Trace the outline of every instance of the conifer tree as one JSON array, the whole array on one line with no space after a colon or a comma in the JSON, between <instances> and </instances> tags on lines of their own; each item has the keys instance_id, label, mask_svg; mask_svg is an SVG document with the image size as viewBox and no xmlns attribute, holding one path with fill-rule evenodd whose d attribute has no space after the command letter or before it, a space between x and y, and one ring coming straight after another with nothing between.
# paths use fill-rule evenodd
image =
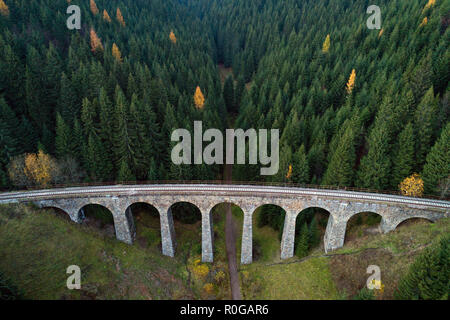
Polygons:
<instances>
[{"instance_id":1,"label":"conifer tree","mask_svg":"<svg viewBox=\"0 0 450 320\"><path fill-rule=\"evenodd\" d=\"M5 4L4 0L0 0L0 14L4 16L9 16L9 9L7 5Z\"/></svg>"},{"instance_id":2,"label":"conifer tree","mask_svg":"<svg viewBox=\"0 0 450 320\"><path fill-rule=\"evenodd\" d=\"M450 161L449 163L450 155L450 124L448 123L442 132L440 137L429 153L427 157L423 172L424 187L426 193L439 194L443 197L449 196L450 188Z\"/></svg>"},{"instance_id":3,"label":"conifer tree","mask_svg":"<svg viewBox=\"0 0 450 320\"><path fill-rule=\"evenodd\" d=\"M57 112L56 119L56 132L55 143L56 155L60 160L67 156L72 154L72 144L73 142L71 138L71 131L68 125L64 121L60 114Z\"/></svg>"},{"instance_id":4,"label":"conifer tree","mask_svg":"<svg viewBox=\"0 0 450 320\"><path fill-rule=\"evenodd\" d=\"M121 52L120 51L118 47L115 43L113 43L112 50L112 54L116 61L121 62L122 62Z\"/></svg>"},{"instance_id":5,"label":"conifer tree","mask_svg":"<svg viewBox=\"0 0 450 320\"><path fill-rule=\"evenodd\" d=\"M121 11L120 8L117 8L116 17L118 22L124 27L126 26L124 25L126 25Z\"/></svg>"},{"instance_id":6,"label":"conifer tree","mask_svg":"<svg viewBox=\"0 0 450 320\"><path fill-rule=\"evenodd\" d=\"M314 215L310 225L309 226L309 239L310 247L313 248L320 244L320 232L318 226L316 215Z\"/></svg>"},{"instance_id":7,"label":"conifer tree","mask_svg":"<svg viewBox=\"0 0 450 320\"><path fill-rule=\"evenodd\" d=\"M234 88L233 78L232 76L228 76L225 82L223 92L223 96L225 101L226 107L229 112L235 112L235 103L234 99L235 95Z\"/></svg>"},{"instance_id":8,"label":"conifer tree","mask_svg":"<svg viewBox=\"0 0 450 320\"><path fill-rule=\"evenodd\" d=\"M356 71L357 70L353 69L351 74L347 83L346 89L348 94L351 94L354 88L356 79Z\"/></svg>"},{"instance_id":9,"label":"conifer tree","mask_svg":"<svg viewBox=\"0 0 450 320\"><path fill-rule=\"evenodd\" d=\"M415 135L416 147L415 145L416 155L416 169L420 170L425 162L426 156L430 149L437 121L437 104L433 92L433 88L430 88L426 93L417 108L414 115L414 125L416 130Z\"/></svg>"},{"instance_id":10,"label":"conifer tree","mask_svg":"<svg viewBox=\"0 0 450 320\"><path fill-rule=\"evenodd\" d=\"M197 86L194 96L194 102L197 109L203 109L205 103L205 99L201 90L199 86Z\"/></svg>"},{"instance_id":11,"label":"conifer tree","mask_svg":"<svg viewBox=\"0 0 450 320\"><path fill-rule=\"evenodd\" d=\"M309 165L306 153L304 144L302 144L298 151L294 154L293 165L293 174L292 178L293 182L302 184L306 184L309 183L309 176L310 172Z\"/></svg>"},{"instance_id":12,"label":"conifer tree","mask_svg":"<svg viewBox=\"0 0 450 320\"><path fill-rule=\"evenodd\" d=\"M172 30L169 35L169 37L172 43L175 44L177 43L177 39L173 31L174 30Z\"/></svg>"},{"instance_id":13,"label":"conifer tree","mask_svg":"<svg viewBox=\"0 0 450 320\"><path fill-rule=\"evenodd\" d=\"M113 22L112 21L106 9L104 9L103 14L103 19L109 23Z\"/></svg>"},{"instance_id":14,"label":"conifer tree","mask_svg":"<svg viewBox=\"0 0 450 320\"><path fill-rule=\"evenodd\" d=\"M328 34L323 44L322 52L324 53L328 53L330 48L330 35Z\"/></svg>"},{"instance_id":15,"label":"conifer tree","mask_svg":"<svg viewBox=\"0 0 450 320\"><path fill-rule=\"evenodd\" d=\"M349 124L332 155L331 159L324 176L323 183L325 185L350 186L353 184L354 174L354 168L356 159L355 146L355 129Z\"/></svg>"},{"instance_id":16,"label":"conifer tree","mask_svg":"<svg viewBox=\"0 0 450 320\"><path fill-rule=\"evenodd\" d=\"M389 134L385 121L377 127L375 127L369 135L368 142L368 146L369 150L367 155L362 158L360 167L358 173L358 186L360 187L378 190L382 190L387 187L389 183L391 164L389 142Z\"/></svg>"},{"instance_id":17,"label":"conifer tree","mask_svg":"<svg viewBox=\"0 0 450 320\"><path fill-rule=\"evenodd\" d=\"M101 51L103 51L103 46L100 39L97 35L97 34L93 28L91 28L90 33L90 37L91 51L96 52L100 50Z\"/></svg>"},{"instance_id":18,"label":"conifer tree","mask_svg":"<svg viewBox=\"0 0 450 320\"><path fill-rule=\"evenodd\" d=\"M309 232L308 227L306 221L302 226L299 234L299 238L295 252L298 258L302 258L308 255L308 251L309 249L308 245L309 241Z\"/></svg>"},{"instance_id":19,"label":"conifer tree","mask_svg":"<svg viewBox=\"0 0 450 320\"><path fill-rule=\"evenodd\" d=\"M95 0L90 0L90 9L93 14L96 15L99 13L99 10L95 2Z\"/></svg>"},{"instance_id":20,"label":"conifer tree","mask_svg":"<svg viewBox=\"0 0 450 320\"><path fill-rule=\"evenodd\" d=\"M396 189L398 185L403 179L407 177L412 173L414 166L414 135L412 123L408 123L404 130L400 134L398 138L397 149L396 147L395 156L393 162L392 185L393 189Z\"/></svg>"}]
</instances>

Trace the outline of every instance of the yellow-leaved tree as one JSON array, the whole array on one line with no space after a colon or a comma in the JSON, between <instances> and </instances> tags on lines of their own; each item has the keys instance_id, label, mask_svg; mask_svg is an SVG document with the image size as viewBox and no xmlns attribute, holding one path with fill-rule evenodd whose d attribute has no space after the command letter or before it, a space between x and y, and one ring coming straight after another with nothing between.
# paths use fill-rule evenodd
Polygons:
<instances>
[{"instance_id":1,"label":"yellow-leaved tree","mask_svg":"<svg viewBox=\"0 0 450 320\"><path fill-rule=\"evenodd\" d=\"M103 19L109 23L113 22L112 21L107 11L105 9L103 12Z\"/></svg>"},{"instance_id":2,"label":"yellow-leaved tree","mask_svg":"<svg viewBox=\"0 0 450 320\"><path fill-rule=\"evenodd\" d=\"M420 25L419 26L419 27L423 27L423 26L427 25L428 21L428 19L426 16L422 21Z\"/></svg>"},{"instance_id":3,"label":"yellow-leaved tree","mask_svg":"<svg viewBox=\"0 0 450 320\"><path fill-rule=\"evenodd\" d=\"M124 27L126 26L124 25L126 25L121 11L120 8L117 8L116 17L118 22Z\"/></svg>"},{"instance_id":4,"label":"yellow-leaved tree","mask_svg":"<svg viewBox=\"0 0 450 320\"><path fill-rule=\"evenodd\" d=\"M322 52L324 53L328 53L330 48L330 35L328 34L323 44Z\"/></svg>"},{"instance_id":5,"label":"yellow-leaved tree","mask_svg":"<svg viewBox=\"0 0 450 320\"><path fill-rule=\"evenodd\" d=\"M103 46L100 39L93 28L91 28L90 33L90 39L91 49L94 53L95 52L99 50L103 50Z\"/></svg>"},{"instance_id":6,"label":"yellow-leaved tree","mask_svg":"<svg viewBox=\"0 0 450 320\"><path fill-rule=\"evenodd\" d=\"M424 8L424 10L428 9L432 7L436 4L436 0L429 0L429 1Z\"/></svg>"},{"instance_id":7,"label":"yellow-leaved tree","mask_svg":"<svg viewBox=\"0 0 450 320\"><path fill-rule=\"evenodd\" d=\"M289 180L292 176L292 172L293 168L291 163L289 166L289 167L288 171L286 175L286 179L287 179Z\"/></svg>"},{"instance_id":8,"label":"yellow-leaved tree","mask_svg":"<svg viewBox=\"0 0 450 320\"><path fill-rule=\"evenodd\" d=\"M9 16L9 8L3 0L0 0L0 14L4 16Z\"/></svg>"},{"instance_id":9,"label":"yellow-leaved tree","mask_svg":"<svg viewBox=\"0 0 450 320\"><path fill-rule=\"evenodd\" d=\"M95 0L90 0L90 6L91 12L95 15L97 15L99 12L99 10L95 2Z\"/></svg>"},{"instance_id":10,"label":"yellow-leaved tree","mask_svg":"<svg viewBox=\"0 0 450 320\"><path fill-rule=\"evenodd\" d=\"M401 193L406 196L416 197L420 197L423 195L424 191L424 183L422 179L419 174L415 173L409 177L406 178L400 183L399 188Z\"/></svg>"},{"instance_id":11,"label":"yellow-leaved tree","mask_svg":"<svg viewBox=\"0 0 450 320\"><path fill-rule=\"evenodd\" d=\"M177 39L173 31L171 31L169 37L172 42L172 43L176 44L177 40Z\"/></svg>"},{"instance_id":12,"label":"yellow-leaved tree","mask_svg":"<svg viewBox=\"0 0 450 320\"><path fill-rule=\"evenodd\" d=\"M348 81L346 88L348 94L351 94L353 90L355 85L356 75L356 71L357 70L353 69Z\"/></svg>"},{"instance_id":13,"label":"yellow-leaved tree","mask_svg":"<svg viewBox=\"0 0 450 320\"><path fill-rule=\"evenodd\" d=\"M121 52L120 51L118 47L114 42L113 44L112 49L112 53L113 57L117 60L115 61L122 62Z\"/></svg>"},{"instance_id":14,"label":"yellow-leaved tree","mask_svg":"<svg viewBox=\"0 0 450 320\"><path fill-rule=\"evenodd\" d=\"M57 164L54 159L40 150L37 154L27 154L25 158L25 173L34 183L36 185L43 187L48 186L54 177L53 178L54 173L57 169Z\"/></svg>"},{"instance_id":15,"label":"yellow-leaved tree","mask_svg":"<svg viewBox=\"0 0 450 320\"><path fill-rule=\"evenodd\" d=\"M197 86L194 96L194 102L197 109L201 109L204 107L205 99L203 94L199 86Z\"/></svg>"},{"instance_id":16,"label":"yellow-leaved tree","mask_svg":"<svg viewBox=\"0 0 450 320\"><path fill-rule=\"evenodd\" d=\"M384 33L384 29L382 28L379 33L378 37L380 38L383 34Z\"/></svg>"}]
</instances>

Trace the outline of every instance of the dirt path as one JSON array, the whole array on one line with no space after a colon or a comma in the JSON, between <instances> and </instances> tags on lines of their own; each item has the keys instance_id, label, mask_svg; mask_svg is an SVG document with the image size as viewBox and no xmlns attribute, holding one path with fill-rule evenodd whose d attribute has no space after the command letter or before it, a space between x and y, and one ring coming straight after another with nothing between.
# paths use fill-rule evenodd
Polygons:
<instances>
[{"instance_id":1,"label":"dirt path","mask_svg":"<svg viewBox=\"0 0 450 320\"><path fill-rule=\"evenodd\" d=\"M231 204L226 204L225 238L226 244L226 249L227 253L228 263L230 278L230 283L232 298L234 300L242 300L242 297L240 289L239 277L237 269L236 242L236 231L235 226L232 215ZM224 181L231 181L232 177L232 165L225 165L224 174Z\"/></svg>"}]
</instances>

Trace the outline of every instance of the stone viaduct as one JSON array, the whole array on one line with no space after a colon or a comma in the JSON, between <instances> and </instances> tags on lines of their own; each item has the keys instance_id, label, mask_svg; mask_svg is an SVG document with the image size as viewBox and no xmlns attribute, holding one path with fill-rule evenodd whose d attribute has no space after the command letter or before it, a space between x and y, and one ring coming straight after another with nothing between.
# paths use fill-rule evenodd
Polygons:
<instances>
[{"instance_id":1,"label":"stone viaduct","mask_svg":"<svg viewBox=\"0 0 450 320\"><path fill-rule=\"evenodd\" d=\"M31 202L42 208L57 208L67 213L74 222L80 223L83 209L86 205L95 204L103 206L110 210L114 219L115 232L118 240L132 244L135 237L134 221L130 205L137 203L145 203L154 206L160 214L162 254L168 256L174 257L176 246L176 239L171 207L175 203L186 202L197 206L202 215L202 262L213 262L213 224L212 213L215 206L222 203L231 203L241 208L244 213L241 258L242 265L252 263L252 220L254 211L260 206L268 204L276 205L284 209L286 213L281 244L281 258L286 259L294 256L295 227L297 216L308 208L321 208L328 211L329 217L324 240L325 252L343 247L347 223L352 216L364 212L372 212L381 216L381 230L385 233L393 230L402 222L411 218L422 218L433 221L450 216L450 201L411 198L391 195L329 190L258 186L232 185L199 185L145 185L129 186L122 185L99 187L81 187L0 194L0 203L10 203Z\"/></svg>"}]
</instances>

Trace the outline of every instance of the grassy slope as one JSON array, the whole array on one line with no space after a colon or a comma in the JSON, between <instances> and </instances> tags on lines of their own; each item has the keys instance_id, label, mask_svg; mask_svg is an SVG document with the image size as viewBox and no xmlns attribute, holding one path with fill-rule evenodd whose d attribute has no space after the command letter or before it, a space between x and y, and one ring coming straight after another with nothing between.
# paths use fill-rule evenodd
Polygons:
<instances>
[{"instance_id":1,"label":"grassy slope","mask_svg":"<svg viewBox=\"0 0 450 320\"><path fill-rule=\"evenodd\" d=\"M311 252L310 256L301 260L295 257L285 261L280 261L280 244L276 232L269 228L257 228L254 223L254 240L261 246L263 254L253 264L246 266L241 266L240 271L243 295L247 299L332 299L351 298L364 286L369 275L365 273L369 265L376 265L380 267L382 281L385 286L383 293L378 295L378 299L392 299L394 291L401 276L408 270L409 266L418 254L426 247L450 231L450 219L444 219L432 224L422 221L409 223L388 234L367 235L348 241L343 248L327 255L324 254L322 245Z\"/></svg>"},{"instance_id":2,"label":"grassy slope","mask_svg":"<svg viewBox=\"0 0 450 320\"><path fill-rule=\"evenodd\" d=\"M215 247L215 263L207 264L209 272L205 277L196 275L195 266L201 255L200 224L189 225L175 224L178 245L176 257L172 259L160 254L159 218L135 212L138 238L133 246L129 246L109 237L93 227L75 224L51 213L23 206L0 206L0 270L20 288L27 299L179 299L188 298L219 299L230 299L228 274L224 240L223 213L219 207L214 214ZM366 272L368 264L380 265L385 291L382 298L390 299L400 277L423 248L450 231L450 218L433 223L412 223L385 235L367 235L348 241L343 248L325 256L321 248L316 248L307 259L300 260L295 257L286 261L280 260L280 244L277 233L268 227L258 228L254 225L254 241L260 248L261 255L252 265L240 266L241 289L245 299L335 299L352 296L363 287L368 276ZM82 291L71 291L66 288L66 268L73 264L80 265L82 272ZM242 217L240 210L233 208L238 228L238 251L240 252ZM213 292L205 293L204 286L207 282L213 284ZM222 270L226 277L218 281L216 274Z\"/></svg>"}]
</instances>

